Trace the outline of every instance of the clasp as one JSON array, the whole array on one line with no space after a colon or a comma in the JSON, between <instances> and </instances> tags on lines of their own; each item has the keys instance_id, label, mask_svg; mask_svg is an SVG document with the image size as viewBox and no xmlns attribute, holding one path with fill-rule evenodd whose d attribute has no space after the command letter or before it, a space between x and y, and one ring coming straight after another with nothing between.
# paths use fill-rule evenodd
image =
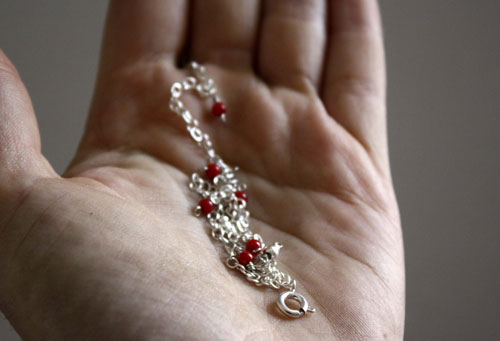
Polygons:
<instances>
[{"instance_id":1,"label":"clasp","mask_svg":"<svg viewBox=\"0 0 500 341\"><path fill-rule=\"evenodd\" d=\"M307 312L312 313L316 312L314 308L310 307L306 299L302 295L297 293L293 291L288 291L280 294L278 299L277 304L281 312L288 316L296 318L301 317ZM295 309L291 309L291 308L287 306L286 301L288 299L292 299L296 301L300 304L299 310Z\"/></svg>"}]
</instances>

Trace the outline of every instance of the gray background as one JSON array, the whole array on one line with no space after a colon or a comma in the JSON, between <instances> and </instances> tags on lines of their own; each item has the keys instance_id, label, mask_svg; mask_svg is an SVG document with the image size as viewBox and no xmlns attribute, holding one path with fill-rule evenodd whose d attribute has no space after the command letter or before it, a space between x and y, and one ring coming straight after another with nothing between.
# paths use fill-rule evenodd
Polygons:
<instances>
[{"instance_id":1,"label":"gray background","mask_svg":"<svg viewBox=\"0 0 500 341\"><path fill-rule=\"evenodd\" d=\"M500 124L500 0L460 1L396 1L382 0L381 4L385 25L389 80L389 128L393 174L401 209L405 239L407 274L407 297L406 340L489 340L500 339ZM35 1L1 0L0 5L0 45L16 64L31 94L40 124L45 154L58 171L62 171L74 152L83 128L95 77L100 40L106 5L106 1ZM0 340L19 340L7 322L0 318Z\"/></svg>"}]
</instances>

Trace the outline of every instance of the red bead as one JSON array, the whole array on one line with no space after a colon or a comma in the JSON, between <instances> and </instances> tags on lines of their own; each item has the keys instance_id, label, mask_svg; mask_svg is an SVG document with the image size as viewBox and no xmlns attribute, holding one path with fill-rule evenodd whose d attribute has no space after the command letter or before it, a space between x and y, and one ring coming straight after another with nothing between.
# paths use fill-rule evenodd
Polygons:
<instances>
[{"instance_id":1,"label":"red bead","mask_svg":"<svg viewBox=\"0 0 500 341\"><path fill-rule=\"evenodd\" d=\"M213 105L212 109L212 113L213 115L218 117L221 116L226 113L226 106L221 102L217 102Z\"/></svg>"},{"instance_id":2,"label":"red bead","mask_svg":"<svg viewBox=\"0 0 500 341\"><path fill-rule=\"evenodd\" d=\"M206 215L210 213L214 210L215 207L211 200L207 198L203 199L199 202L199 205L201 208L202 213Z\"/></svg>"},{"instance_id":3,"label":"red bead","mask_svg":"<svg viewBox=\"0 0 500 341\"><path fill-rule=\"evenodd\" d=\"M248 201L248 197L246 193L241 191L236 191L238 192L235 192L236 197L246 201L247 203Z\"/></svg>"},{"instance_id":4,"label":"red bead","mask_svg":"<svg viewBox=\"0 0 500 341\"><path fill-rule=\"evenodd\" d=\"M222 169L216 164L209 164L205 172L207 177L211 180L217 176L218 175L222 173Z\"/></svg>"},{"instance_id":5,"label":"red bead","mask_svg":"<svg viewBox=\"0 0 500 341\"><path fill-rule=\"evenodd\" d=\"M244 251L240 253L238 257L238 261L241 265L245 266L249 263L253 261L254 257L252 253L248 251Z\"/></svg>"},{"instance_id":6,"label":"red bead","mask_svg":"<svg viewBox=\"0 0 500 341\"><path fill-rule=\"evenodd\" d=\"M251 239L253 240L249 240L246 245L246 250L252 252L256 250L261 248L262 246L261 242L260 241L256 239Z\"/></svg>"}]
</instances>

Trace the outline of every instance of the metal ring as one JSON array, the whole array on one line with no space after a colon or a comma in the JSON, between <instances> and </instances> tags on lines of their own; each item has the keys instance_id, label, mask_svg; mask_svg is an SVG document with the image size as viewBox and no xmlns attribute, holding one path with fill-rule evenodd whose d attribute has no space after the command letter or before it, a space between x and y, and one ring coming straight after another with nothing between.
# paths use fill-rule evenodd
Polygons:
<instances>
[{"instance_id":1,"label":"metal ring","mask_svg":"<svg viewBox=\"0 0 500 341\"><path fill-rule=\"evenodd\" d=\"M291 291L287 291L280 294L278 299L277 304L281 312L288 316L296 318L301 317L307 312L314 313L315 309L310 307L306 299L300 294ZM288 299L293 299L300 303L300 310L292 309L286 305L286 300Z\"/></svg>"}]
</instances>

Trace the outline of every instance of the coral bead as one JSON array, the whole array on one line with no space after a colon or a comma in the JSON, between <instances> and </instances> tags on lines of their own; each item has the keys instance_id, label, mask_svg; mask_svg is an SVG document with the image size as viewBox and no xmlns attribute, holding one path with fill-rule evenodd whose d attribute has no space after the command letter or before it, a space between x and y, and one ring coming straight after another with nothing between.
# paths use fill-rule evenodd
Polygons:
<instances>
[{"instance_id":1,"label":"coral bead","mask_svg":"<svg viewBox=\"0 0 500 341\"><path fill-rule=\"evenodd\" d=\"M249 240L246 245L246 250L252 252L256 250L261 248L262 246L261 242L260 241L256 239L251 239L253 240Z\"/></svg>"},{"instance_id":2,"label":"coral bead","mask_svg":"<svg viewBox=\"0 0 500 341\"><path fill-rule=\"evenodd\" d=\"M226 106L221 102L217 102L213 105L212 109L212 113L213 115L218 117L221 116L226 113Z\"/></svg>"},{"instance_id":3,"label":"coral bead","mask_svg":"<svg viewBox=\"0 0 500 341\"><path fill-rule=\"evenodd\" d=\"M236 193L235 191L235 195L236 197L246 201L247 203L248 201L248 197L246 193L241 191L237 191Z\"/></svg>"},{"instance_id":4,"label":"coral bead","mask_svg":"<svg viewBox=\"0 0 500 341\"><path fill-rule=\"evenodd\" d=\"M209 164L205 172L207 177L211 180L212 180L218 175L222 173L222 169L216 164Z\"/></svg>"},{"instance_id":5,"label":"coral bead","mask_svg":"<svg viewBox=\"0 0 500 341\"><path fill-rule=\"evenodd\" d=\"M244 251L240 253L238 257L238 261L241 265L245 266L251 262L253 261L254 257L252 253L248 251Z\"/></svg>"},{"instance_id":6,"label":"coral bead","mask_svg":"<svg viewBox=\"0 0 500 341\"><path fill-rule=\"evenodd\" d=\"M213 203L210 199L206 198L204 199L202 199L199 203L199 205L201 208L202 213L206 215L210 213L214 210L215 207Z\"/></svg>"}]
</instances>

